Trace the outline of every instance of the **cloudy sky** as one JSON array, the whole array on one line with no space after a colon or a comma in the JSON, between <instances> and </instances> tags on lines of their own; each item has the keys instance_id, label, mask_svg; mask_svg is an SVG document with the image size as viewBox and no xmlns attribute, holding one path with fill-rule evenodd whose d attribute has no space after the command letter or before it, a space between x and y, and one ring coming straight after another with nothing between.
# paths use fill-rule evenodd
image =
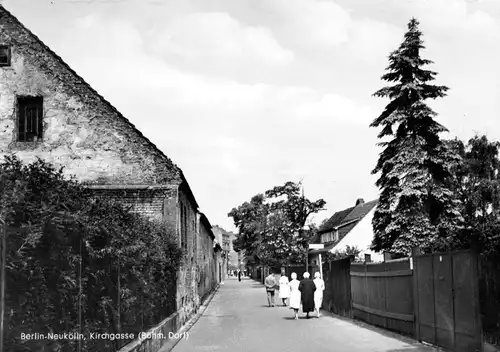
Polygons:
<instances>
[{"instance_id":1,"label":"cloudy sky","mask_svg":"<svg viewBox=\"0 0 500 352\"><path fill-rule=\"evenodd\" d=\"M57 53L91 85L117 108L183 170L203 211L213 223L231 229L233 224L226 213L256 194L288 181L304 181L306 197L327 200L327 209L313 219L318 222L334 212L354 205L356 198L375 199L378 194L371 172L378 158L377 130L368 126L388 102L371 95L385 84L379 79L387 65L387 55L402 42L408 20L413 16L420 20L426 46L425 57L436 62L431 68L439 73L436 83L450 86L448 97L430 104L439 113L438 120L450 130L449 137L468 139L478 132L500 141L500 0L2 0L2 4Z\"/></svg>"}]
</instances>

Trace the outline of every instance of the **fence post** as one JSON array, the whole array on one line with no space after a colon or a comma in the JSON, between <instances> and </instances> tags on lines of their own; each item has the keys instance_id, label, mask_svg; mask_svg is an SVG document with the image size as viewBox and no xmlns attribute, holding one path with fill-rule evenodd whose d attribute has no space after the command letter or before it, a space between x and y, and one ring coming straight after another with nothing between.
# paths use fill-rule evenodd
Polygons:
<instances>
[{"instance_id":1,"label":"fence post","mask_svg":"<svg viewBox=\"0 0 500 352\"><path fill-rule=\"evenodd\" d=\"M417 258L421 253L420 248L412 248L411 258L410 258L413 268L413 274L412 272L413 280L412 279L413 287L413 295L414 317L414 338L418 341L420 341L420 336L419 313L419 298L418 275L418 262Z\"/></svg>"},{"instance_id":2,"label":"fence post","mask_svg":"<svg viewBox=\"0 0 500 352\"><path fill-rule=\"evenodd\" d=\"M382 278L384 286L383 288L384 290L384 303L383 301L384 307L384 312L388 312L387 304L388 288L388 280L387 276ZM384 272L387 272L387 264L386 258L388 258L387 260L390 260L390 253L386 252L384 252L384 260L383 264L384 268ZM384 316L384 328L387 329L388 327L388 318Z\"/></svg>"},{"instance_id":3,"label":"fence post","mask_svg":"<svg viewBox=\"0 0 500 352\"><path fill-rule=\"evenodd\" d=\"M479 243L478 242L477 237L474 236L472 241L470 253L471 255L472 276L474 291L473 289L474 307L474 317L476 330L475 333L477 339L480 345L480 350L483 351L484 349L483 327L482 325L480 293L481 277L481 263Z\"/></svg>"},{"instance_id":4,"label":"fence post","mask_svg":"<svg viewBox=\"0 0 500 352\"><path fill-rule=\"evenodd\" d=\"M365 255L365 262L363 265L364 267L364 275L363 279L364 287L364 295L363 306L368 307L369 307L368 300L369 302L368 297L367 270L367 263L369 260L371 258L367 257L368 261L367 260L366 262L366 256L368 256L370 255ZM367 321L370 325L371 323L370 315L368 312L367 314Z\"/></svg>"}]
</instances>

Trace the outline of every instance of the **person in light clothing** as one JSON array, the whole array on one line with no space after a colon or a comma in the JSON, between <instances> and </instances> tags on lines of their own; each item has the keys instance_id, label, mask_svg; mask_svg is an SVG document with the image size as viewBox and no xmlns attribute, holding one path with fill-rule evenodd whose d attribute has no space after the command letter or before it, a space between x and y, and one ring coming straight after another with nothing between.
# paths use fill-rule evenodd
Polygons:
<instances>
[{"instance_id":1,"label":"person in light clothing","mask_svg":"<svg viewBox=\"0 0 500 352\"><path fill-rule=\"evenodd\" d=\"M284 306L287 306L287 301L290 295L290 290L288 277L286 276L285 272L282 272L282 275L279 281L279 296L282 300Z\"/></svg>"},{"instance_id":2,"label":"person in light clothing","mask_svg":"<svg viewBox=\"0 0 500 352\"><path fill-rule=\"evenodd\" d=\"M316 287L316 289L314 292L314 301L315 309L317 313L317 317L319 318L320 314L320 309L322 304L323 296L323 292L325 288L324 280L321 277L320 273L316 271L315 275L315 279L313 281Z\"/></svg>"},{"instance_id":3,"label":"person in light clothing","mask_svg":"<svg viewBox=\"0 0 500 352\"><path fill-rule=\"evenodd\" d=\"M289 282L290 292L290 297L289 302L290 308L294 310L295 315L295 319L298 319L298 312L300 308L301 300L301 292L299 291L299 287L300 283L297 279L297 275L294 271L291 275L292 280Z\"/></svg>"}]
</instances>

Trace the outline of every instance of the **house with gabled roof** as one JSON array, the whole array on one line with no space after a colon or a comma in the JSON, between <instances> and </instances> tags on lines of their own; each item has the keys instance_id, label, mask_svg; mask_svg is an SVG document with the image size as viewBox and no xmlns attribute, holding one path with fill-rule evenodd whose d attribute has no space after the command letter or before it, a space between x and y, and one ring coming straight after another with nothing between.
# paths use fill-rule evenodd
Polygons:
<instances>
[{"instance_id":1,"label":"house with gabled roof","mask_svg":"<svg viewBox=\"0 0 500 352\"><path fill-rule=\"evenodd\" d=\"M383 254L375 252L369 249L373 239L372 218L378 203L378 199L369 202L365 202L362 198L356 200L355 205L335 213L319 228L317 236L311 243L323 244L324 248L309 251L309 256L312 263L319 263L318 254L329 252L343 251L348 246L352 247L357 246L361 251L361 255L369 255L372 261L383 261Z\"/></svg>"},{"instance_id":2,"label":"house with gabled roof","mask_svg":"<svg viewBox=\"0 0 500 352\"><path fill-rule=\"evenodd\" d=\"M195 242L198 205L191 189L181 169L175 164L114 107L14 16L0 4L0 157L13 153L24 162L30 162L39 157L57 166L64 166L64 171L85 183L98 196L118 198L137 212L149 217L166 221L171 227L185 253L178 276L176 299L181 325L196 308L197 284L192 268L196 266Z\"/></svg>"}]
</instances>

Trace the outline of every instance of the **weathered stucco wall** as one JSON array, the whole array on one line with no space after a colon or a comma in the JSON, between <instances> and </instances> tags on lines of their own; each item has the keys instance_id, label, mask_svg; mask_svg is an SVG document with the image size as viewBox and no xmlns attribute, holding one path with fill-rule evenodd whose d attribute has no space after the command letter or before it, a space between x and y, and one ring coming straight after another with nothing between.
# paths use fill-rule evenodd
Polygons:
<instances>
[{"instance_id":1,"label":"weathered stucco wall","mask_svg":"<svg viewBox=\"0 0 500 352\"><path fill-rule=\"evenodd\" d=\"M59 59L54 58L54 54L0 7L0 44L11 45L12 58L10 67L0 67L0 154L13 152L25 161L34 160L37 156L56 164L65 166L67 173L76 175L78 179L91 181L103 184L117 183L136 184L164 184L179 180L179 169L111 106ZM17 142L17 100L18 96L42 96L44 100L43 115L43 142Z\"/></svg>"},{"instance_id":2,"label":"weathered stucco wall","mask_svg":"<svg viewBox=\"0 0 500 352\"><path fill-rule=\"evenodd\" d=\"M198 263L200 270L200 279L198 283L198 292L201 299L211 290L212 286L212 280L211 282L212 274L211 259L213 255L213 240L210 238L209 231L206 227L203 221L200 221L200 231L199 242Z\"/></svg>"},{"instance_id":3,"label":"weathered stucco wall","mask_svg":"<svg viewBox=\"0 0 500 352\"><path fill-rule=\"evenodd\" d=\"M192 203L186 193L180 190L178 196L178 233L182 234L182 221L180 208L183 204L186 208L187 242L187 247L185 248L184 257L179 271L178 282L177 300L179 309L179 315L182 322L195 311L199 308L199 303L196 278L196 268L194 247L194 241L196 238L196 230L197 210ZM182 235L179 235L179 243L181 246L182 240Z\"/></svg>"}]
</instances>

